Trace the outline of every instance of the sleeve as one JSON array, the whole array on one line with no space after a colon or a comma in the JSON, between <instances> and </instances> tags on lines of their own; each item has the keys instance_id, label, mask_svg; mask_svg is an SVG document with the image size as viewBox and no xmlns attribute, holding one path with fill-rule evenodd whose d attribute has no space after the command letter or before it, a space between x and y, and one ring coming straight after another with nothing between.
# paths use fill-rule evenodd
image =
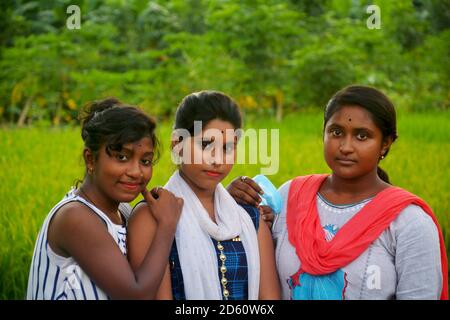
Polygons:
<instances>
[{"instance_id":1,"label":"sleeve","mask_svg":"<svg viewBox=\"0 0 450 320\"><path fill-rule=\"evenodd\" d=\"M120 203L119 206L119 210L123 215L127 221L130 217L132 211L132 207L127 203Z\"/></svg>"},{"instance_id":2,"label":"sleeve","mask_svg":"<svg viewBox=\"0 0 450 320\"><path fill-rule=\"evenodd\" d=\"M258 231L259 225L259 212L257 208L253 206L248 205L239 203L240 206L248 213L251 218L256 230L257 231Z\"/></svg>"},{"instance_id":3,"label":"sleeve","mask_svg":"<svg viewBox=\"0 0 450 320\"><path fill-rule=\"evenodd\" d=\"M279 215L276 215L272 229L272 234L275 244L277 243L278 239L283 232L285 231L286 227L286 217L287 203L289 192L290 185L292 180L288 180L290 181L285 182L278 190L283 201L283 206L281 211Z\"/></svg>"},{"instance_id":4,"label":"sleeve","mask_svg":"<svg viewBox=\"0 0 450 320\"><path fill-rule=\"evenodd\" d=\"M424 300L439 299L442 288L442 277L440 251L438 231L436 226L431 218L420 207L411 205L406 208L393 223L393 227L395 231L396 250L395 255L395 266L397 274L397 278L396 299L402 300L409 299L420 299Z\"/></svg>"}]
</instances>

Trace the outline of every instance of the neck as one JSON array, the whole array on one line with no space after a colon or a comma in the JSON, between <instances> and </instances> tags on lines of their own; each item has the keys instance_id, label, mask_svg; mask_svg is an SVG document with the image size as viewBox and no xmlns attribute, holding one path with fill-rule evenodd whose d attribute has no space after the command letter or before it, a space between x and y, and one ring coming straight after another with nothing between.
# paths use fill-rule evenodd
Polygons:
<instances>
[{"instance_id":1,"label":"neck","mask_svg":"<svg viewBox=\"0 0 450 320\"><path fill-rule=\"evenodd\" d=\"M215 221L214 208L214 198L215 190L201 188L198 186L192 181L180 170L179 169L179 173L183 180L188 184L192 191L193 191L209 214L212 220Z\"/></svg>"},{"instance_id":2,"label":"neck","mask_svg":"<svg viewBox=\"0 0 450 320\"><path fill-rule=\"evenodd\" d=\"M205 189L198 186L188 177L180 170L179 171L180 175L183 179L189 186L199 199L208 200L214 200L214 196L215 188L213 189Z\"/></svg>"},{"instance_id":3,"label":"neck","mask_svg":"<svg viewBox=\"0 0 450 320\"><path fill-rule=\"evenodd\" d=\"M79 195L84 198L107 215L112 221L121 223L122 222L117 220L119 219L118 212L119 202L109 198L88 178L81 185L78 190Z\"/></svg>"},{"instance_id":4,"label":"neck","mask_svg":"<svg viewBox=\"0 0 450 320\"><path fill-rule=\"evenodd\" d=\"M348 198L365 198L373 196L388 186L388 185L379 178L376 170L375 170L365 175L357 178L352 179L348 179L340 177L333 173L328 180L328 185L327 189L331 191L335 194L344 196Z\"/></svg>"}]
</instances>

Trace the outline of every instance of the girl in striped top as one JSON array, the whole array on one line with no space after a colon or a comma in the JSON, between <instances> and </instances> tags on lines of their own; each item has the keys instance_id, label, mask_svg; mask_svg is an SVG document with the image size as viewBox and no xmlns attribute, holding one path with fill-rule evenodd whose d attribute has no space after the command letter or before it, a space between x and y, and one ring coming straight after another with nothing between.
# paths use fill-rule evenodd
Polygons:
<instances>
[{"instance_id":1,"label":"girl in striped top","mask_svg":"<svg viewBox=\"0 0 450 320\"><path fill-rule=\"evenodd\" d=\"M82 137L84 141L83 155L86 167L85 179L78 189L72 189L48 214L39 233L35 246L28 281L27 299L62 300L127 299L154 298L164 273L177 222L181 212L183 201L165 190L159 188L148 192L146 187L152 177L152 168L158 145L154 132L156 123L136 107L124 105L115 99L108 99L87 105L82 122ZM155 244L149 247L140 267L134 270L130 266L127 260L126 233L126 206L119 204L133 201L142 192L148 207L158 225L155 235Z\"/></svg>"}]
</instances>

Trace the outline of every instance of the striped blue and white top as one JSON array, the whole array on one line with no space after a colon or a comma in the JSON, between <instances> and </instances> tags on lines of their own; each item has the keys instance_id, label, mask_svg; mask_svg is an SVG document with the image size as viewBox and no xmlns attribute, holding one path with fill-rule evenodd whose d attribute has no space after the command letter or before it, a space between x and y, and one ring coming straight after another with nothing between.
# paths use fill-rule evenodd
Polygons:
<instances>
[{"instance_id":1,"label":"striped blue and white top","mask_svg":"<svg viewBox=\"0 0 450 320\"><path fill-rule=\"evenodd\" d=\"M70 202L76 201L81 202L87 206L104 221L108 231L115 241L124 255L126 255L126 227L121 225L116 225L100 210L92 204L83 198L75 194L76 189L72 188L65 196L50 212L44 221L36 242L29 275L27 294L26 299L31 300L102 300L109 299L108 295L99 288L90 278L72 257L63 257L55 253L48 244L47 235L49 223L54 215L61 207ZM128 209L126 204L121 205L119 209L126 216Z\"/></svg>"}]
</instances>

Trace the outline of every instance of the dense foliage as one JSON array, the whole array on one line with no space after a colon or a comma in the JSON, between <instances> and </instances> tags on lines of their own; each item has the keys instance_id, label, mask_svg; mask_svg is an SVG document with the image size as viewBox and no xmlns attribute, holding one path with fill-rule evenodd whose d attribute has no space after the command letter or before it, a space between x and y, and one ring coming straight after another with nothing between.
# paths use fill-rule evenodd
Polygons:
<instances>
[{"instance_id":1,"label":"dense foliage","mask_svg":"<svg viewBox=\"0 0 450 320\"><path fill-rule=\"evenodd\" d=\"M114 95L124 101L142 106L150 113L162 117L169 116L184 95L195 90L214 89L225 91L235 97L246 111L281 116L283 111L322 106L336 90L350 83L374 85L386 91L400 107L413 110L446 109L450 106L449 76L450 0L382 0L378 1L356 0L263 0L153 0L88 0L42 0L38 1L4 0L0 4L0 122L23 124L57 124L74 122L81 106L88 101ZM366 23L371 14L365 11L369 4L377 4L381 11L381 29L369 29ZM65 9L75 3L81 10L81 29L70 30L65 23L71 16Z\"/></svg>"}]
</instances>

